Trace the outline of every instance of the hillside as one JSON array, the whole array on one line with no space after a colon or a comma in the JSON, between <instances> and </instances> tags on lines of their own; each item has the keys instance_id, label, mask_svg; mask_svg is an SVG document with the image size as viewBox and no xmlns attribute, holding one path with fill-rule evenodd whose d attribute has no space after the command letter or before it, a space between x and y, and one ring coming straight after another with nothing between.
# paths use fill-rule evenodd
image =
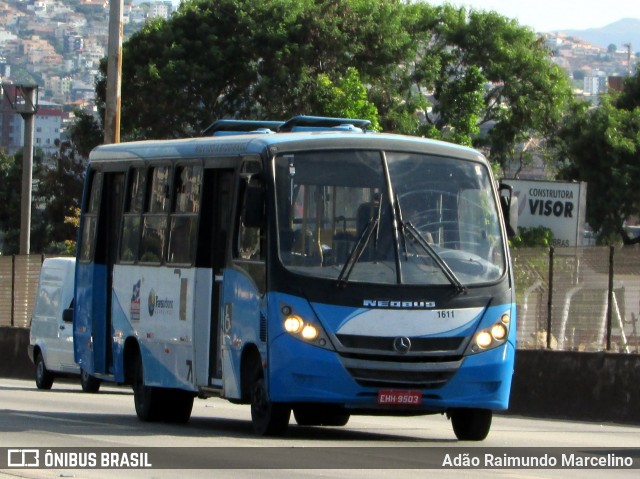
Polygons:
<instances>
[{"instance_id":1,"label":"hillside","mask_svg":"<svg viewBox=\"0 0 640 479\"><path fill-rule=\"evenodd\" d=\"M566 35L575 36L589 43L606 48L612 44L616 45L621 50L624 44L630 43L634 52L640 51L640 19L630 18L625 18L611 24L598 28L592 28L584 30L562 30Z\"/></svg>"}]
</instances>

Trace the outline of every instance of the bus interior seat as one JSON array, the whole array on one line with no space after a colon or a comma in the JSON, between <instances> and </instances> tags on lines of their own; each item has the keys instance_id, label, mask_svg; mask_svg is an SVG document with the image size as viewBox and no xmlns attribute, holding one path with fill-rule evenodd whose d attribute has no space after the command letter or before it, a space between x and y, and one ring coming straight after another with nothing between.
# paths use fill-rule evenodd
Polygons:
<instances>
[{"instance_id":1,"label":"bus interior seat","mask_svg":"<svg viewBox=\"0 0 640 479\"><path fill-rule=\"evenodd\" d=\"M299 229L293 232L292 256L297 259L293 261L297 264L307 266L318 266L322 265L323 259L322 248L312 232L307 230Z\"/></svg>"},{"instance_id":2,"label":"bus interior seat","mask_svg":"<svg viewBox=\"0 0 640 479\"><path fill-rule=\"evenodd\" d=\"M344 264L348 258L357 240L357 236L347 230L347 220L344 216L340 216L335 220L338 222L342 222L342 229L335 232L332 239L332 249L331 251L333 264Z\"/></svg>"}]
</instances>

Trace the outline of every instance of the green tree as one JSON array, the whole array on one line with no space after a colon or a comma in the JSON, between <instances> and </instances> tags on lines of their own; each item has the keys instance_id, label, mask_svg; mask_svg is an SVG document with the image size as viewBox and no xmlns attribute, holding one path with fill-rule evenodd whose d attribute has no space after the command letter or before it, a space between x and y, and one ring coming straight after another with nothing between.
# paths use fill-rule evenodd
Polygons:
<instances>
[{"instance_id":1,"label":"green tree","mask_svg":"<svg viewBox=\"0 0 640 479\"><path fill-rule=\"evenodd\" d=\"M414 80L420 91L431 91L433 95L433 113L427 117L439 133L453 132L452 140L485 148L491 160L504 168L518 154L517 146L536 137L545 138L555 132L572 96L570 83L565 73L550 60L550 52L534 32L496 13L444 7L434 24L432 9L419 2L411 8L418 10L418 20L411 35L421 43L419 51L424 52L415 63ZM476 135L481 125L490 126L488 135L482 139Z\"/></svg>"},{"instance_id":2,"label":"green tree","mask_svg":"<svg viewBox=\"0 0 640 479\"><path fill-rule=\"evenodd\" d=\"M75 250L78 228L78 216L82 193L85 168L90 151L101 142L103 137L102 130L93 115L78 109L74 111L75 121L68 129L68 139L55 142L58 150L49 158L39 161L33 174L37 181L37 186L34 191L34 202L42 207L34 212L42 221L32 223L34 229L40 234L32 235L31 250L47 253L57 253L72 254Z\"/></svg>"},{"instance_id":3,"label":"green tree","mask_svg":"<svg viewBox=\"0 0 640 479\"><path fill-rule=\"evenodd\" d=\"M101 144L103 140L103 129L95 116L77 108L73 111L75 120L69 127L67 135L69 139L69 143L65 145L64 151L75 159L82 160L87 160L92 149Z\"/></svg>"},{"instance_id":4,"label":"green tree","mask_svg":"<svg viewBox=\"0 0 640 479\"><path fill-rule=\"evenodd\" d=\"M502 165L511 160L518 143L553 131L571 94L568 79L550 60L549 52L532 31L493 12L479 12L447 6L438 8L421 2L409 3L395 0L187 0L169 20L155 19L134 35L123 45L122 139L169 138L196 135L216 118L286 119L296 114L321 114L317 104L320 93L312 94L308 85L342 89L350 67L354 69L366 91L366 101L376 106L382 130L434 137L485 148L491 159ZM105 86L105 62L97 86L98 97L104 100ZM482 125L494 126L483 140L478 137ZM334 108L324 104L323 113Z\"/></svg>"},{"instance_id":5,"label":"green tree","mask_svg":"<svg viewBox=\"0 0 640 479\"><path fill-rule=\"evenodd\" d=\"M410 39L401 28L400 13L402 4L396 0L336 0L326 1L304 0L220 0L192 0L183 3L171 20L154 19L123 45L122 138L168 138L195 135L215 119L233 117L242 118L285 119L296 114L313 114L308 103L308 81L324 74L334 82L343 77L348 67L356 68L367 88L378 78L388 78L397 67L397 61L405 58ZM98 97L104 99L105 83L103 62L103 75L97 85Z\"/></svg>"},{"instance_id":6,"label":"green tree","mask_svg":"<svg viewBox=\"0 0 640 479\"><path fill-rule=\"evenodd\" d=\"M31 250L36 252L51 253L63 253L68 252L68 245L64 242L75 242L77 238L77 226L65 220L74 215L75 209L79 207L81 201L85 163L81 157L76 155L72 143L68 141L57 142L58 150L52 157L40 162L33 173L37 181L33 194L33 202L41 207L33 213L41 220L32 222L32 228L40 234L32 234Z\"/></svg>"},{"instance_id":7,"label":"green tree","mask_svg":"<svg viewBox=\"0 0 640 479\"><path fill-rule=\"evenodd\" d=\"M77 236L79 208L81 199L86 161L90 150L102 141L102 131L92 115L75 111L76 121L68 128L69 139L55 143L58 149L51 157L44 158L41 150L37 150L34 159L31 223L30 248L31 253L74 254ZM0 201L3 205L0 211L0 254L19 254L22 168L22 152L10 157L0 151Z\"/></svg>"},{"instance_id":8,"label":"green tree","mask_svg":"<svg viewBox=\"0 0 640 479\"><path fill-rule=\"evenodd\" d=\"M635 74L625 79L623 92L614 97L613 105L617 108L630 111L640 107L640 70L638 67Z\"/></svg>"},{"instance_id":9,"label":"green tree","mask_svg":"<svg viewBox=\"0 0 640 479\"><path fill-rule=\"evenodd\" d=\"M371 120L371 129L380 130L377 107L368 99L366 87L362 84L358 72L353 68L348 68L346 74L334 83L326 73L318 75L315 81L309 80L309 96L308 101L316 115L345 118L358 118Z\"/></svg>"},{"instance_id":10,"label":"green tree","mask_svg":"<svg viewBox=\"0 0 640 479\"><path fill-rule=\"evenodd\" d=\"M598 232L599 242L619 242L621 237L624 243L635 242L625 234L623 227L624 221L631 216L640 214L640 199L637 194L640 189L640 165L637 160L640 150L640 106L627 109L617 107L624 95L613 101L606 96L602 98L600 106L595 108L585 103L576 103L566 117L554 143L559 153L559 157L564 159L561 175L562 179L583 181L587 182L587 209L586 218L593 230ZM630 84L638 80L631 79Z\"/></svg>"},{"instance_id":11,"label":"green tree","mask_svg":"<svg viewBox=\"0 0 640 479\"><path fill-rule=\"evenodd\" d=\"M8 156L0 150L0 201L2 205L0 209L0 237L2 240L0 243L0 253L4 255L18 254L19 250L20 222L20 206L21 202L20 193L21 189L22 163L21 155Z\"/></svg>"},{"instance_id":12,"label":"green tree","mask_svg":"<svg viewBox=\"0 0 640 479\"><path fill-rule=\"evenodd\" d=\"M510 246L514 248L524 248L547 247L551 246L553 239L553 233L549 228L542 226L537 227L530 227L532 228L519 227L517 234L510 241Z\"/></svg>"}]
</instances>

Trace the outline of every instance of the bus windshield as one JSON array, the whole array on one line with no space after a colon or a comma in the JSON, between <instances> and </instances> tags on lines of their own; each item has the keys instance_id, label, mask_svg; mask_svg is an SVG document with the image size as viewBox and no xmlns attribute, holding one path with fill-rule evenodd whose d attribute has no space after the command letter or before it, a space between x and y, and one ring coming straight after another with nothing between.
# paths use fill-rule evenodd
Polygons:
<instances>
[{"instance_id":1,"label":"bus windshield","mask_svg":"<svg viewBox=\"0 0 640 479\"><path fill-rule=\"evenodd\" d=\"M480 162L415 153L386 151L358 150L335 151L331 150L281 154L275 158L275 167L279 259L286 268L298 274L332 279L344 283L410 284L421 285L452 285L458 288L495 281L504 274L506 266L505 249L496 202L488 169Z\"/></svg>"}]
</instances>

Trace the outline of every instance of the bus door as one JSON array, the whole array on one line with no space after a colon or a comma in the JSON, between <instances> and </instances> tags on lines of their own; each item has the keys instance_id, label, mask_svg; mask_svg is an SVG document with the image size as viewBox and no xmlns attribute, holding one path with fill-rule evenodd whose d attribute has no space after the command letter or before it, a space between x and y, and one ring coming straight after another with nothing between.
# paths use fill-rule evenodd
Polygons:
<instances>
[{"instance_id":1,"label":"bus door","mask_svg":"<svg viewBox=\"0 0 640 479\"><path fill-rule=\"evenodd\" d=\"M221 310L220 303L223 274L230 235L229 227L231 220L232 198L234 169L205 169L203 189L202 206L196 264L200 268L211 272L210 291L205 293L211 297L209 317L209 324L203 330L208 331L206 348L209 352L208 357L208 371L206 384L210 386L221 386L222 371L221 354L221 329L220 320ZM205 382L199 377L199 383Z\"/></svg>"},{"instance_id":2,"label":"bus door","mask_svg":"<svg viewBox=\"0 0 640 479\"><path fill-rule=\"evenodd\" d=\"M240 176L236 181L237 196L234 207L233 230L231 241L232 267L226 268L222 296L223 322L222 335L223 382L224 398L240 398L242 394L241 373L243 351L247 346L251 349L255 346L262 357L266 357L266 331L267 323L265 294L266 290L266 235L265 202L261 176L262 167L258 158L248 157L241 166ZM252 361L259 359L255 357L246 366L253 367L261 365Z\"/></svg>"},{"instance_id":3,"label":"bus door","mask_svg":"<svg viewBox=\"0 0 640 479\"><path fill-rule=\"evenodd\" d=\"M98 226L96 234L95 265L101 265L105 268L104 291L93 297L103 299L105 304L96 306L103 306L106 317L102 328L93 328L94 344L94 372L108 374L112 373L113 361L113 339L111 311L112 313L113 267L117 258L119 240L119 232L121 219L125 179L125 174L121 172L105 172L103 179L103 184Z\"/></svg>"}]
</instances>

